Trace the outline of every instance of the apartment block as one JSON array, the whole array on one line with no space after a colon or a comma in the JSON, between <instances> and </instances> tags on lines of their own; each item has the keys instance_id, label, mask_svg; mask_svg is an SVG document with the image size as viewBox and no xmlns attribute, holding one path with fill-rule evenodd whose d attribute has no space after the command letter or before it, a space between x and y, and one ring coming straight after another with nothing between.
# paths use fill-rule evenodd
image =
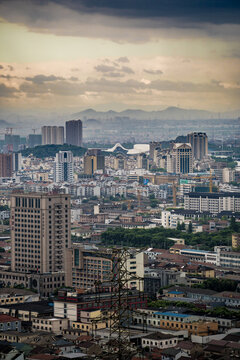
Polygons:
<instances>
[{"instance_id":1,"label":"apartment block","mask_svg":"<svg viewBox=\"0 0 240 360\"><path fill-rule=\"evenodd\" d=\"M240 212L240 193L221 192L217 193L203 193L191 192L184 195L184 210L195 210L199 212L208 212L213 214L217 214L223 211Z\"/></svg>"},{"instance_id":2,"label":"apartment block","mask_svg":"<svg viewBox=\"0 0 240 360\"><path fill-rule=\"evenodd\" d=\"M64 250L70 246L70 221L71 217L70 210L70 196L61 194L23 193L14 193L11 197L11 236L12 254L11 265L12 271L16 271L24 273L28 272L43 273L51 273L64 271Z\"/></svg>"}]
</instances>

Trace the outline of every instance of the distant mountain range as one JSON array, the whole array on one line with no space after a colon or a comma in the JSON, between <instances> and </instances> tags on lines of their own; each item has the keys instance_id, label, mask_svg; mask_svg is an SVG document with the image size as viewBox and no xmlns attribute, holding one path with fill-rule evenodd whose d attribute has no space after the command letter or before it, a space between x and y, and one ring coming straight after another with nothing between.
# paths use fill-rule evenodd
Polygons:
<instances>
[{"instance_id":1,"label":"distant mountain range","mask_svg":"<svg viewBox=\"0 0 240 360\"><path fill-rule=\"evenodd\" d=\"M119 118L126 118L138 120L193 120L224 119L237 119L240 115L240 110L222 113L216 113L208 111L203 110L191 109L184 109L176 107L169 107L165 109L158 111L146 111L137 109L135 110L129 109L119 112L114 111L110 110L105 112L96 111L93 109L89 109L76 113L72 115L75 119L79 118L83 120L87 120L91 119L107 121L108 120L113 120Z\"/></svg>"},{"instance_id":2,"label":"distant mountain range","mask_svg":"<svg viewBox=\"0 0 240 360\"><path fill-rule=\"evenodd\" d=\"M7 127L11 125L12 124L2 119L0 119L0 128Z\"/></svg>"}]
</instances>

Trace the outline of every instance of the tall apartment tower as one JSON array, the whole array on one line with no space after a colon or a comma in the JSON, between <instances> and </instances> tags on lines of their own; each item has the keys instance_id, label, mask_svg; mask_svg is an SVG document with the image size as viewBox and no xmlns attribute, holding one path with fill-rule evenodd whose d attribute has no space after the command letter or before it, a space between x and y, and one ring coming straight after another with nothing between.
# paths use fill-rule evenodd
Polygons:
<instances>
[{"instance_id":1,"label":"tall apartment tower","mask_svg":"<svg viewBox=\"0 0 240 360\"><path fill-rule=\"evenodd\" d=\"M62 126L44 126L41 128L42 134L42 145L54 144L57 145L63 145L64 143L64 127Z\"/></svg>"},{"instance_id":2,"label":"tall apartment tower","mask_svg":"<svg viewBox=\"0 0 240 360\"><path fill-rule=\"evenodd\" d=\"M71 120L66 122L66 143L70 145L81 146L82 146L82 121L80 120Z\"/></svg>"},{"instance_id":3,"label":"tall apartment tower","mask_svg":"<svg viewBox=\"0 0 240 360\"><path fill-rule=\"evenodd\" d=\"M12 156L12 162L13 168L13 172L16 172L20 170L21 169L22 161L22 157L21 153L13 153Z\"/></svg>"},{"instance_id":4,"label":"tall apartment tower","mask_svg":"<svg viewBox=\"0 0 240 360\"><path fill-rule=\"evenodd\" d=\"M70 210L70 195L63 194L23 193L12 193L11 198L11 270L16 272L27 273L33 273L44 274L64 271L65 267L65 249L70 247L71 242L70 233L70 221L71 217Z\"/></svg>"},{"instance_id":5,"label":"tall apartment tower","mask_svg":"<svg viewBox=\"0 0 240 360\"><path fill-rule=\"evenodd\" d=\"M150 160L154 160L154 152L156 149L160 150L162 146L161 143L162 142L153 141L149 143L149 156Z\"/></svg>"},{"instance_id":6,"label":"tall apartment tower","mask_svg":"<svg viewBox=\"0 0 240 360\"><path fill-rule=\"evenodd\" d=\"M208 155L208 138L206 133L198 132L194 132L187 135L187 142L191 144L193 153L193 158L197 159L195 160L200 160L206 156Z\"/></svg>"},{"instance_id":7,"label":"tall apartment tower","mask_svg":"<svg viewBox=\"0 0 240 360\"><path fill-rule=\"evenodd\" d=\"M102 170L104 173L105 167L105 160L103 155L102 154L101 150L97 149L89 149L85 155L84 158L84 174L89 175L93 175L95 171L100 170Z\"/></svg>"},{"instance_id":8,"label":"tall apartment tower","mask_svg":"<svg viewBox=\"0 0 240 360\"><path fill-rule=\"evenodd\" d=\"M13 159L12 154L0 154L0 177L12 177L13 169Z\"/></svg>"},{"instance_id":9,"label":"tall apartment tower","mask_svg":"<svg viewBox=\"0 0 240 360\"><path fill-rule=\"evenodd\" d=\"M193 170L192 149L191 144L187 143L175 143L174 142L172 151L173 163L174 169L176 173L184 174L191 173Z\"/></svg>"},{"instance_id":10,"label":"tall apartment tower","mask_svg":"<svg viewBox=\"0 0 240 360\"><path fill-rule=\"evenodd\" d=\"M54 166L54 182L65 182L72 183L73 181L74 166L73 163L73 155L71 151L61 151L56 154Z\"/></svg>"}]
</instances>

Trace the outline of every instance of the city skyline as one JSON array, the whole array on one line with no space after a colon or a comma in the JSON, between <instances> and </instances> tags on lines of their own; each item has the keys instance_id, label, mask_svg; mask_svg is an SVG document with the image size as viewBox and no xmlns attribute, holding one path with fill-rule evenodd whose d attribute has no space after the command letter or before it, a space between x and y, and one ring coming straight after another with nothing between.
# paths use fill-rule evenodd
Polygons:
<instances>
[{"instance_id":1,"label":"city skyline","mask_svg":"<svg viewBox=\"0 0 240 360\"><path fill-rule=\"evenodd\" d=\"M118 111L128 108L138 108L148 110L156 110L174 106L190 109L200 109L218 112L230 111L239 109L240 54L239 41L239 5L235 0L231 4L224 0L218 5L208 1L194 3L186 0L181 5L178 1L162 2L151 1L148 6L142 1L135 2L113 1L45 1L39 2L38 1L1 1L0 6L1 17L0 28L1 47L0 66L0 106L7 112L36 110L41 111L72 112L91 107L101 110L112 109Z\"/></svg>"}]
</instances>

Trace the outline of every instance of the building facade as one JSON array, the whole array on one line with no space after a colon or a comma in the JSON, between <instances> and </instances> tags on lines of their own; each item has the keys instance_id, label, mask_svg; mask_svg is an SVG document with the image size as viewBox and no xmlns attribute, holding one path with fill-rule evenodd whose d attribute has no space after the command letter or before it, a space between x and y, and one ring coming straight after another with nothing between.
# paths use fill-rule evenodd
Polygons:
<instances>
[{"instance_id":1,"label":"building facade","mask_svg":"<svg viewBox=\"0 0 240 360\"><path fill-rule=\"evenodd\" d=\"M197 160L201 160L203 158L208 155L208 138L206 133L198 132L194 132L187 135L187 142L191 144L193 153L193 158Z\"/></svg>"},{"instance_id":2,"label":"building facade","mask_svg":"<svg viewBox=\"0 0 240 360\"><path fill-rule=\"evenodd\" d=\"M13 161L12 154L0 154L0 177L11 177L13 172Z\"/></svg>"},{"instance_id":3,"label":"building facade","mask_svg":"<svg viewBox=\"0 0 240 360\"><path fill-rule=\"evenodd\" d=\"M97 149L89 149L85 155L84 158L84 174L88 175L92 175L98 170L102 170L104 173L105 167L105 160L103 155L102 154L101 150Z\"/></svg>"},{"instance_id":4,"label":"building facade","mask_svg":"<svg viewBox=\"0 0 240 360\"><path fill-rule=\"evenodd\" d=\"M80 120L71 120L66 122L66 143L70 145L81 146L82 146L82 121Z\"/></svg>"},{"instance_id":5,"label":"building facade","mask_svg":"<svg viewBox=\"0 0 240 360\"><path fill-rule=\"evenodd\" d=\"M74 166L73 161L73 155L71 151L60 151L60 152L56 154L54 165L54 182L60 183L61 182L65 182L72 183L74 179L73 177L74 169L73 171Z\"/></svg>"},{"instance_id":6,"label":"building facade","mask_svg":"<svg viewBox=\"0 0 240 360\"><path fill-rule=\"evenodd\" d=\"M63 194L14 193L11 197L11 245L12 249L11 270L17 272L26 273L30 272L39 274L59 272L64 271L64 253L66 248L70 247L70 221L71 217L70 210L70 196Z\"/></svg>"},{"instance_id":7,"label":"building facade","mask_svg":"<svg viewBox=\"0 0 240 360\"><path fill-rule=\"evenodd\" d=\"M42 145L54 144L59 145L63 145L64 143L64 127L62 126L44 126L41 128L42 134Z\"/></svg>"},{"instance_id":8,"label":"building facade","mask_svg":"<svg viewBox=\"0 0 240 360\"><path fill-rule=\"evenodd\" d=\"M184 210L195 210L202 213L204 212L208 212L212 214L217 214L223 211L240 212L240 193L228 193L228 192L210 193L191 192L184 195Z\"/></svg>"},{"instance_id":9,"label":"building facade","mask_svg":"<svg viewBox=\"0 0 240 360\"><path fill-rule=\"evenodd\" d=\"M187 143L175 143L174 145L173 143L173 148L171 154L172 154L173 168L175 173L181 174L185 174L190 173L193 171L193 167L192 150L191 144Z\"/></svg>"}]
</instances>

